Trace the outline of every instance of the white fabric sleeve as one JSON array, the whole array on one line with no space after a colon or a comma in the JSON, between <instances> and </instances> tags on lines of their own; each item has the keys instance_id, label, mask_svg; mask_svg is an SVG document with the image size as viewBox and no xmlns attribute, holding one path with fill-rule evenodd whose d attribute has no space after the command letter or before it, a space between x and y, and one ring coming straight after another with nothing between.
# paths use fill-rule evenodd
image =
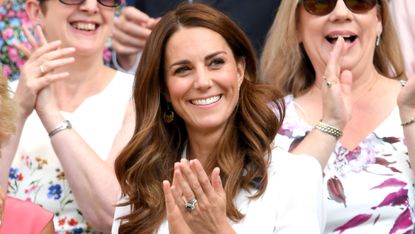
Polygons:
<instances>
[{"instance_id":1,"label":"white fabric sleeve","mask_svg":"<svg viewBox=\"0 0 415 234\"><path fill-rule=\"evenodd\" d=\"M279 166L276 175L277 177L275 186L279 187L278 201L278 211L274 233L283 234L295 234L299 233L318 234L323 233L325 222L325 211L323 203L323 186L322 188L323 174L322 169L318 161L314 157L303 155L291 155L289 160L285 161L283 166Z\"/></svg>"},{"instance_id":2,"label":"white fabric sleeve","mask_svg":"<svg viewBox=\"0 0 415 234\"><path fill-rule=\"evenodd\" d=\"M133 65L129 69L125 69L120 66L117 60L116 52L114 51L113 50L112 57L112 61L114 65L115 68L119 71L121 71L130 74L135 75L135 73L141 58L141 54L143 53L139 52L137 55L136 60Z\"/></svg>"}]
</instances>

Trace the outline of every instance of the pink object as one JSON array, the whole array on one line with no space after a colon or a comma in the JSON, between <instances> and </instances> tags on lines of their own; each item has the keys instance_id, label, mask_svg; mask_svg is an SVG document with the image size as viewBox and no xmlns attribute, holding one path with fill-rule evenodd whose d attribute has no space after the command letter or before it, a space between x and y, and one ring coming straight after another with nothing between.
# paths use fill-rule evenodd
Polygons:
<instances>
[{"instance_id":1,"label":"pink object","mask_svg":"<svg viewBox=\"0 0 415 234\"><path fill-rule=\"evenodd\" d=\"M53 217L53 213L52 213L37 205L28 201L25 201L7 196L5 201L5 205L3 221L0 227L0 234L13 233L39 234Z\"/></svg>"},{"instance_id":2,"label":"pink object","mask_svg":"<svg viewBox=\"0 0 415 234\"><path fill-rule=\"evenodd\" d=\"M415 20L415 0L394 0L389 2L391 11L394 22L396 26L397 32L400 42L405 62L406 74L410 77L415 75Z\"/></svg>"}]
</instances>

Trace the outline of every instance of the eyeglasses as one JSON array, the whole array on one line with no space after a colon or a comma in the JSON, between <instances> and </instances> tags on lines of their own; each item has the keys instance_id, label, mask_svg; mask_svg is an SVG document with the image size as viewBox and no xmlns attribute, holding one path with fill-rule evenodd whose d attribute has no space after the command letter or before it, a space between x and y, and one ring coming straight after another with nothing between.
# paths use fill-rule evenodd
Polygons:
<instances>
[{"instance_id":1,"label":"eyeglasses","mask_svg":"<svg viewBox=\"0 0 415 234\"><path fill-rule=\"evenodd\" d=\"M104 6L109 7L117 7L121 5L121 1L123 0L97 0L98 3ZM86 0L58 0L62 3L66 5L79 5L83 4Z\"/></svg>"},{"instance_id":2,"label":"eyeglasses","mask_svg":"<svg viewBox=\"0 0 415 234\"><path fill-rule=\"evenodd\" d=\"M302 0L303 5L305 10L311 14L321 16L326 15L333 11L333 10L336 6L337 2L337 0ZM377 1L378 0L343 0L348 9L354 13L364 13L372 9L376 5Z\"/></svg>"}]
</instances>

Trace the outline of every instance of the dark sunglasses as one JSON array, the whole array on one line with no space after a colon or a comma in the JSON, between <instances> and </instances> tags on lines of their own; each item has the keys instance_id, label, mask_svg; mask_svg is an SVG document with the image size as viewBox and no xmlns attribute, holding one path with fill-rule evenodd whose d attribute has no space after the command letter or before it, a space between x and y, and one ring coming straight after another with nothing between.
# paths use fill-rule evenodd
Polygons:
<instances>
[{"instance_id":1,"label":"dark sunglasses","mask_svg":"<svg viewBox=\"0 0 415 234\"><path fill-rule=\"evenodd\" d=\"M302 4L303 4L305 10L311 14L321 16L326 15L333 11L333 10L336 6L337 2L337 0L302 0ZM343 0L348 9L354 13L364 13L372 9L376 5L377 1L378 0Z\"/></svg>"},{"instance_id":2,"label":"dark sunglasses","mask_svg":"<svg viewBox=\"0 0 415 234\"><path fill-rule=\"evenodd\" d=\"M98 3L104 6L109 7L117 7L121 5L121 1L123 0L97 0ZM79 5L83 4L86 0L58 0L62 3L66 5Z\"/></svg>"}]
</instances>

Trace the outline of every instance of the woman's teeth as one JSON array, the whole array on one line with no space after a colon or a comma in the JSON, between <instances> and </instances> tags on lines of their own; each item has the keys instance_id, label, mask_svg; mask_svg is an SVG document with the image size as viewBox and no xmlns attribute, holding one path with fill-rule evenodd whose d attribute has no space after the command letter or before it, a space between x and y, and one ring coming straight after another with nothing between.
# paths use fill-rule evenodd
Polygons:
<instances>
[{"instance_id":1,"label":"woman's teeth","mask_svg":"<svg viewBox=\"0 0 415 234\"><path fill-rule=\"evenodd\" d=\"M219 95L211 97L205 99L201 99L191 100L191 103L197 105L207 105L217 102L222 97Z\"/></svg>"},{"instance_id":2,"label":"woman's teeth","mask_svg":"<svg viewBox=\"0 0 415 234\"><path fill-rule=\"evenodd\" d=\"M83 23L77 22L79 23L73 23L72 26L77 29L79 30L88 31L94 31L96 28L96 24L90 23Z\"/></svg>"}]
</instances>

